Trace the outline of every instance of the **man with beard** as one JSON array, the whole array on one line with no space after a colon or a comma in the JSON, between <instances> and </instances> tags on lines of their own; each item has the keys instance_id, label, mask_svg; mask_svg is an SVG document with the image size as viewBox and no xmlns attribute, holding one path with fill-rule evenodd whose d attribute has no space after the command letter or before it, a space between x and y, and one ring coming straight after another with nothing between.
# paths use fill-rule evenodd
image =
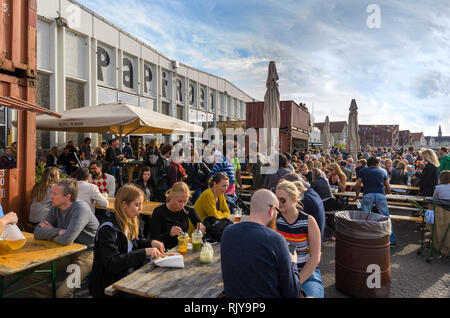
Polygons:
<instances>
[{"instance_id":1,"label":"man with beard","mask_svg":"<svg viewBox=\"0 0 450 318\"><path fill-rule=\"evenodd\" d=\"M101 161L94 161L90 163L89 168L90 175L88 181L88 183L96 185L99 189L100 193L105 194L105 193L110 197L115 197L115 178L111 175L102 172L103 167ZM95 215L99 221L104 218L110 216L109 210L95 208Z\"/></svg>"},{"instance_id":2,"label":"man with beard","mask_svg":"<svg viewBox=\"0 0 450 318\"><path fill-rule=\"evenodd\" d=\"M296 264L297 258L296 252L290 254L286 240L278 233L274 231L276 224L277 212L279 204L276 196L268 190L263 189L255 192L252 197L250 207L250 215L247 222L241 222L229 226L224 230L221 241L221 266L226 298L297 298L301 296L301 288L298 271Z\"/></svg>"}]
</instances>

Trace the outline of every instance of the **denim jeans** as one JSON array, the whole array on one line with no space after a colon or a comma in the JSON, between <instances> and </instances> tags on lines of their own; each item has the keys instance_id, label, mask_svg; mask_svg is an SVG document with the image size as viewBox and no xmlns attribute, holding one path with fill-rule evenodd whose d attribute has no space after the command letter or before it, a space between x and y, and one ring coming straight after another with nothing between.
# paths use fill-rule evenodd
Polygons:
<instances>
[{"instance_id":1,"label":"denim jeans","mask_svg":"<svg viewBox=\"0 0 450 318\"><path fill-rule=\"evenodd\" d=\"M112 166L111 171L111 173L114 177L117 183L116 189L118 189L122 186L121 173L121 167L119 166Z\"/></svg>"},{"instance_id":2,"label":"denim jeans","mask_svg":"<svg viewBox=\"0 0 450 318\"><path fill-rule=\"evenodd\" d=\"M378 211L383 215L389 217L389 211L387 201L385 194L377 193L369 193L363 195L361 207L361 211L367 212L371 211L374 204L376 205ZM391 243L395 243L395 237L393 227L391 223L391 231L390 241Z\"/></svg>"},{"instance_id":3,"label":"denim jeans","mask_svg":"<svg viewBox=\"0 0 450 318\"><path fill-rule=\"evenodd\" d=\"M316 268L315 270L305 282L301 286L303 291L305 292L306 296L310 296L316 298L324 298L324 289L322 281L321 276L320 270Z\"/></svg>"}]
</instances>

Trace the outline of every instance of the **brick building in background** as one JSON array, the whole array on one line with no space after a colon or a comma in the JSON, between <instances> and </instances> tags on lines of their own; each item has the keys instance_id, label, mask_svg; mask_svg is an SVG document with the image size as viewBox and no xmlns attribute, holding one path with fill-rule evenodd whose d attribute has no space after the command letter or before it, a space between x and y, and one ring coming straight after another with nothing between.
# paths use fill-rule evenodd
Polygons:
<instances>
[{"instance_id":1,"label":"brick building in background","mask_svg":"<svg viewBox=\"0 0 450 318\"><path fill-rule=\"evenodd\" d=\"M408 147L413 145L413 138L411 132L408 130L402 130L400 131L399 132L399 146L404 147Z\"/></svg>"},{"instance_id":2,"label":"brick building in background","mask_svg":"<svg viewBox=\"0 0 450 318\"><path fill-rule=\"evenodd\" d=\"M424 147L426 145L426 141L423 132L418 132L420 133L411 133L412 138L413 142L413 145L416 149Z\"/></svg>"},{"instance_id":3,"label":"brick building in background","mask_svg":"<svg viewBox=\"0 0 450 318\"><path fill-rule=\"evenodd\" d=\"M362 125L360 124L358 128L361 146L370 145L376 147L395 147L399 146L399 125Z\"/></svg>"}]
</instances>

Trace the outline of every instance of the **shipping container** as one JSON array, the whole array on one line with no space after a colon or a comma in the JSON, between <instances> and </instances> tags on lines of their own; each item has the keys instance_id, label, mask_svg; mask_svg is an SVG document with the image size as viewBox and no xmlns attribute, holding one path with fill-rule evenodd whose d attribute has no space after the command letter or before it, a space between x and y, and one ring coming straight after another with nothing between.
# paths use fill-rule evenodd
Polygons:
<instances>
[{"instance_id":1,"label":"shipping container","mask_svg":"<svg viewBox=\"0 0 450 318\"><path fill-rule=\"evenodd\" d=\"M292 101L280 101L280 128L289 128L294 127L308 132L309 126L310 116L308 111L305 106L301 106ZM246 110L246 126L256 128L264 128L264 120L263 116L264 112L264 102L248 102Z\"/></svg>"},{"instance_id":2,"label":"shipping container","mask_svg":"<svg viewBox=\"0 0 450 318\"><path fill-rule=\"evenodd\" d=\"M37 0L2 0L0 11L0 70L11 72L20 77L28 77L35 78L37 74L36 71L37 52L36 48L37 36L37 32L36 28L37 22Z\"/></svg>"},{"instance_id":3,"label":"shipping container","mask_svg":"<svg viewBox=\"0 0 450 318\"><path fill-rule=\"evenodd\" d=\"M31 190L35 182L35 158L36 128L35 119L37 113L23 110L28 107L23 101L34 104L35 102L35 80L27 78L19 78L3 74L0 74L0 98L11 97L20 99L6 103L0 100L0 106L4 106L9 107L13 104L18 104L21 109L14 110L17 114L17 127L8 127L9 132L13 129L17 130L17 150L17 169L0 170L0 202L5 212L13 211L17 213L19 218L19 225L21 229L26 229L31 201Z\"/></svg>"}]
</instances>

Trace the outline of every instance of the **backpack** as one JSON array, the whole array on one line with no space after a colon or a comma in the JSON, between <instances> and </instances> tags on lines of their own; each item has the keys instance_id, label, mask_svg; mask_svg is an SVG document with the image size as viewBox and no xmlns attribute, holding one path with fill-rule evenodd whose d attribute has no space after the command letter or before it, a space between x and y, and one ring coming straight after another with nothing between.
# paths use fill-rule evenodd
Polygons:
<instances>
[{"instance_id":1,"label":"backpack","mask_svg":"<svg viewBox=\"0 0 450 318\"><path fill-rule=\"evenodd\" d=\"M226 227L234 223L230 221L230 220L226 218L222 219L218 219L214 217L207 217L203 222L206 228L205 240L206 239L210 239L214 241L220 242L222 234Z\"/></svg>"}]
</instances>

